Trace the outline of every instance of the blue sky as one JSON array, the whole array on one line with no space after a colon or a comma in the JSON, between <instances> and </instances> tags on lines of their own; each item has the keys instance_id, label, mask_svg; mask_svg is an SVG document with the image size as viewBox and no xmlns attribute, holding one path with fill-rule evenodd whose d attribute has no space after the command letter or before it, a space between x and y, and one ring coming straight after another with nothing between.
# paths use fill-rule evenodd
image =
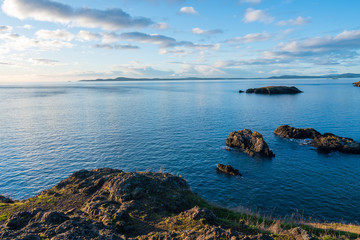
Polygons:
<instances>
[{"instance_id":1,"label":"blue sky","mask_svg":"<svg viewBox=\"0 0 360 240\"><path fill-rule=\"evenodd\" d=\"M263 0L201 0L197 1L177 0L81 0L74 1L64 0L2 0L0 16L0 81L63 81L101 78L128 77L264 77L289 74L306 75L316 75L351 72L360 73L359 61L360 45L360 0L339 1Z\"/></svg>"}]
</instances>

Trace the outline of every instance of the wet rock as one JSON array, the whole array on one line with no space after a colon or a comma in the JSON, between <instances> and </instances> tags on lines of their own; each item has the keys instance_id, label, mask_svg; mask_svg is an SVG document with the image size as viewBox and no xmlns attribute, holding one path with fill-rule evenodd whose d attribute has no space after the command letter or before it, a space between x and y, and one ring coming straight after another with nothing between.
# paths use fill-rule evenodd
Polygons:
<instances>
[{"instance_id":1,"label":"wet rock","mask_svg":"<svg viewBox=\"0 0 360 240\"><path fill-rule=\"evenodd\" d=\"M240 93L244 93L244 91L242 90L237 91Z\"/></svg>"},{"instance_id":2,"label":"wet rock","mask_svg":"<svg viewBox=\"0 0 360 240\"><path fill-rule=\"evenodd\" d=\"M360 143L357 142L350 138L340 137L330 133L321 134L313 128L296 128L285 125L277 128L274 132L277 135L288 138L301 139L309 138L313 140L309 144L312 146L316 147L319 153L325 153L325 154L337 151L339 152L353 154L360 154Z\"/></svg>"},{"instance_id":3,"label":"wet rock","mask_svg":"<svg viewBox=\"0 0 360 240\"><path fill-rule=\"evenodd\" d=\"M230 133L226 141L226 145L230 147L234 147L242 149L246 153L251 156L255 156L255 154L257 154L263 157L268 157L270 158L275 156L274 154L269 148L262 135L256 131L252 132L252 131L248 129L243 129L245 130L237 131Z\"/></svg>"},{"instance_id":4,"label":"wet rock","mask_svg":"<svg viewBox=\"0 0 360 240\"><path fill-rule=\"evenodd\" d=\"M288 230L288 233L293 236L296 240L314 240L316 239L312 237L310 233L303 229L299 227L298 227Z\"/></svg>"},{"instance_id":5,"label":"wet rock","mask_svg":"<svg viewBox=\"0 0 360 240\"><path fill-rule=\"evenodd\" d=\"M253 88L246 90L246 93L265 94L295 94L303 92L301 91L297 88L293 86L292 87L284 86L266 86L268 87L254 88Z\"/></svg>"},{"instance_id":6,"label":"wet rock","mask_svg":"<svg viewBox=\"0 0 360 240\"><path fill-rule=\"evenodd\" d=\"M242 176L242 174L238 171L240 170L235 169L230 165L217 164L217 171L231 175L236 176Z\"/></svg>"},{"instance_id":7,"label":"wet rock","mask_svg":"<svg viewBox=\"0 0 360 240\"><path fill-rule=\"evenodd\" d=\"M282 125L275 129L274 134L275 134L281 137L297 139L312 139L316 137L321 135L319 132L312 128L295 128L288 125Z\"/></svg>"},{"instance_id":8,"label":"wet rock","mask_svg":"<svg viewBox=\"0 0 360 240\"><path fill-rule=\"evenodd\" d=\"M316 136L310 144L311 145L317 148L318 152L323 153L328 153L336 151L344 153L355 154L360 154L360 143L355 142L353 139L349 138L340 137L330 133L325 133L325 134L318 136Z\"/></svg>"},{"instance_id":9,"label":"wet rock","mask_svg":"<svg viewBox=\"0 0 360 240\"><path fill-rule=\"evenodd\" d=\"M11 199L2 195L0 195L0 203L13 203L15 202Z\"/></svg>"},{"instance_id":10,"label":"wet rock","mask_svg":"<svg viewBox=\"0 0 360 240\"><path fill-rule=\"evenodd\" d=\"M360 81L358 82L354 82L353 85L359 87L360 87Z\"/></svg>"}]
</instances>

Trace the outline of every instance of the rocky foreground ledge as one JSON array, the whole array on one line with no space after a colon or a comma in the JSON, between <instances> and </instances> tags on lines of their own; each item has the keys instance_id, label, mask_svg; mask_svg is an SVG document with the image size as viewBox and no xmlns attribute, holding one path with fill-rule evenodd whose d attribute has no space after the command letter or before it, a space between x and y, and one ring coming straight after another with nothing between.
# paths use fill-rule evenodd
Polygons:
<instances>
[{"instance_id":1,"label":"rocky foreground ledge","mask_svg":"<svg viewBox=\"0 0 360 240\"><path fill-rule=\"evenodd\" d=\"M92 239L96 240L147 239L229 239L233 240L240 239L247 240L258 239L269 240L273 239L277 240L314 239L309 232L292 224L280 224L280 222L234 212L229 210L211 205L191 191L185 180L170 174L158 173L128 173L114 169L98 169L90 171L82 170L75 173L52 188L41 193L35 197L21 201L12 201L8 198L0 198L0 239L8 240L12 239L33 240L85 240ZM323 231L304 225L310 232L312 228L316 234L330 234L329 230ZM344 235L340 236L358 237L358 235ZM340 233L333 232L334 236Z\"/></svg>"}]
</instances>

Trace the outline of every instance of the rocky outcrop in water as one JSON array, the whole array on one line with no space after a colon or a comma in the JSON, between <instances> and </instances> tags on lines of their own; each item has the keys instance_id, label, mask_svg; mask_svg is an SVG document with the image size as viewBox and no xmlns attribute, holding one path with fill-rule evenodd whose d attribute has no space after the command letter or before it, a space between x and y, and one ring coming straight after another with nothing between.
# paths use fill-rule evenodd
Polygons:
<instances>
[{"instance_id":1,"label":"rocky outcrop in water","mask_svg":"<svg viewBox=\"0 0 360 240\"><path fill-rule=\"evenodd\" d=\"M317 131L312 128L297 128L291 127L287 125L284 125L277 128L274 132L277 135L281 137L291 138L298 139L304 139L308 138L312 140L309 145L316 147L318 152L324 153L328 153L336 151L344 153L356 154L360 154L360 143L355 142L354 140L350 138L340 137L330 133L321 134Z\"/></svg>"},{"instance_id":2,"label":"rocky outcrop in water","mask_svg":"<svg viewBox=\"0 0 360 240\"><path fill-rule=\"evenodd\" d=\"M230 165L217 164L217 166L216 167L218 172L220 172L230 175L237 176L241 176L243 175L239 172L240 171L234 168Z\"/></svg>"},{"instance_id":3,"label":"rocky outcrop in water","mask_svg":"<svg viewBox=\"0 0 360 240\"><path fill-rule=\"evenodd\" d=\"M359 87L360 87L360 81L358 82L354 82L353 85Z\"/></svg>"},{"instance_id":4,"label":"rocky outcrop in water","mask_svg":"<svg viewBox=\"0 0 360 240\"><path fill-rule=\"evenodd\" d=\"M265 94L295 94L303 92L301 91L297 88L293 86L292 87L284 86L266 86L268 87L255 88L251 88L247 90L246 89L246 93Z\"/></svg>"},{"instance_id":5,"label":"rocky outcrop in water","mask_svg":"<svg viewBox=\"0 0 360 240\"><path fill-rule=\"evenodd\" d=\"M262 135L256 131L252 132L252 131L248 129L243 129L245 130L237 131L230 133L226 141L226 145L230 147L233 147L241 149L246 153L251 156L255 156L256 154L263 157L268 157L270 158L275 156L274 154L269 148Z\"/></svg>"},{"instance_id":6,"label":"rocky outcrop in water","mask_svg":"<svg viewBox=\"0 0 360 240\"><path fill-rule=\"evenodd\" d=\"M0 203L13 203L13 200L9 198L2 195L0 195Z\"/></svg>"},{"instance_id":7,"label":"rocky outcrop in water","mask_svg":"<svg viewBox=\"0 0 360 240\"><path fill-rule=\"evenodd\" d=\"M283 125L274 130L274 134L275 134L281 137L297 139L312 139L316 136L320 136L321 135L319 132L312 128L295 128L288 125Z\"/></svg>"}]
</instances>

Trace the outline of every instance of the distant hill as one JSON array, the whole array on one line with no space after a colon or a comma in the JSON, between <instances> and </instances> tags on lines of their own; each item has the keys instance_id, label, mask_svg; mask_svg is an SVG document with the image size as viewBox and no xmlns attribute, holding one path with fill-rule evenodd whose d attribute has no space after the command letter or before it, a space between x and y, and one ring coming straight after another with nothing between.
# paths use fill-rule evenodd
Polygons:
<instances>
[{"instance_id":1,"label":"distant hill","mask_svg":"<svg viewBox=\"0 0 360 240\"><path fill-rule=\"evenodd\" d=\"M360 78L360 74L349 73L346 73L342 74L333 74L329 75L313 76L309 76L291 75L274 76L267 78L270 79L288 79L313 78Z\"/></svg>"},{"instance_id":2,"label":"distant hill","mask_svg":"<svg viewBox=\"0 0 360 240\"><path fill-rule=\"evenodd\" d=\"M117 77L119 78L109 79L105 79L87 80L79 80L82 81L95 81L99 82L106 81L159 81L176 80L228 80L243 79L247 79L245 78L200 78L196 77L178 78L133 78L121 77Z\"/></svg>"},{"instance_id":3,"label":"distant hill","mask_svg":"<svg viewBox=\"0 0 360 240\"><path fill-rule=\"evenodd\" d=\"M178 78L133 78L121 77L110 79L106 79L86 80L79 80L81 81L102 82L107 81L105 82L112 81L158 81L179 80L229 80L250 79L294 79L315 78L360 78L360 74L349 73L346 73L342 74L323 75L319 76L310 76L290 75L274 76L266 78L200 78L196 77Z\"/></svg>"}]
</instances>

